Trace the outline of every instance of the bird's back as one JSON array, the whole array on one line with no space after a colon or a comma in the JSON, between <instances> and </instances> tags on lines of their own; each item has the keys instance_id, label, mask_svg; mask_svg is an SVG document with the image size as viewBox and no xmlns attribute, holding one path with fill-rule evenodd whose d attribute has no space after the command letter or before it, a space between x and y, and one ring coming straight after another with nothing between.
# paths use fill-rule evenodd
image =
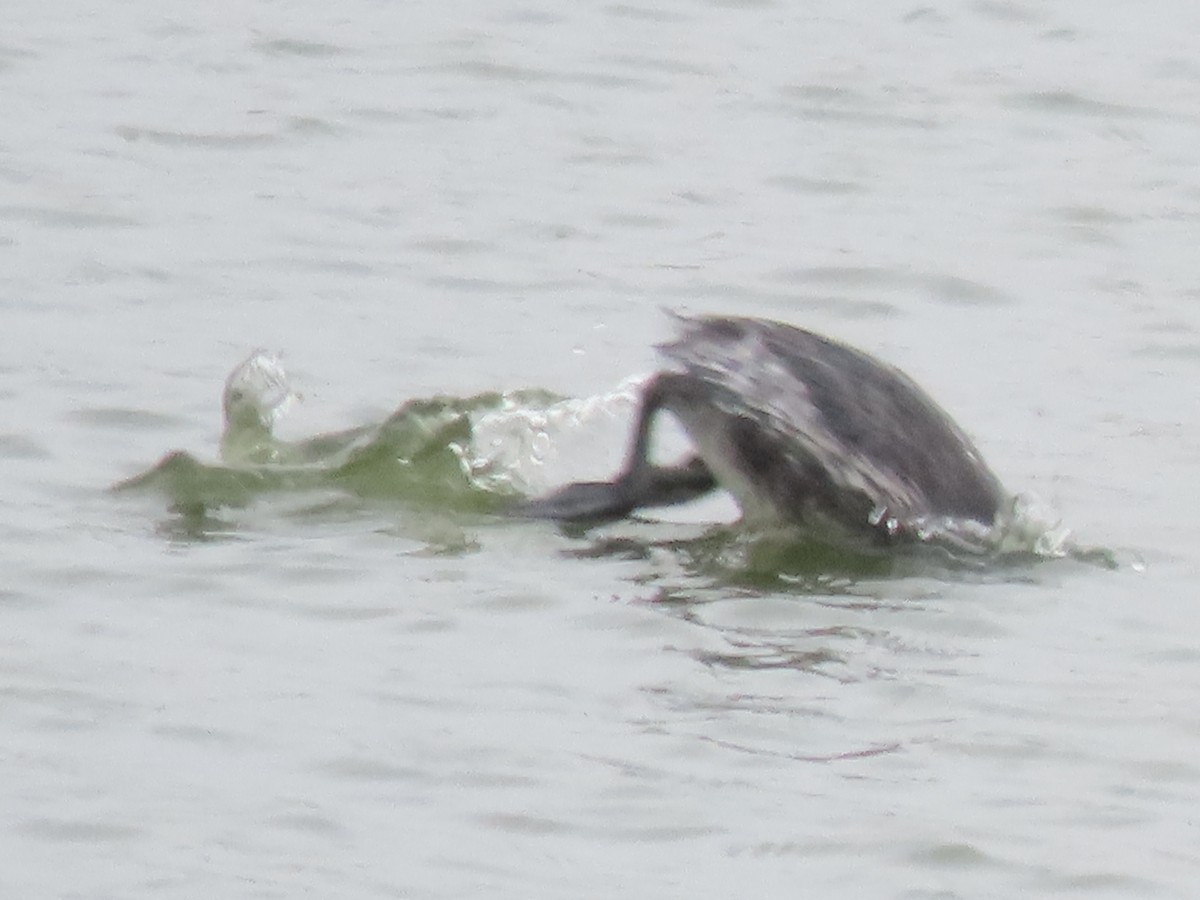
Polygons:
<instances>
[{"instance_id":1,"label":"bird's back","mask_svg":"<svg viewBox=\"0 0 1200 900\"><path fill-rule=\"evenodd\" d=\"M804 520L809 511L851 522L884 516L902 524L935 517L967 518L990 526L1003 502L1004 491L968 437L938 405L905 374L863 352L793 326L754 319L705 317L680 319L679 338L658 348L692 380L685 402L669 404L701 447L714 445L696 430L726 428L719 454L734 456L732 460L706 460L718 474L732 465L739 470L734 474L766 494L787 518Z\"/></svg>"}]
</instances>

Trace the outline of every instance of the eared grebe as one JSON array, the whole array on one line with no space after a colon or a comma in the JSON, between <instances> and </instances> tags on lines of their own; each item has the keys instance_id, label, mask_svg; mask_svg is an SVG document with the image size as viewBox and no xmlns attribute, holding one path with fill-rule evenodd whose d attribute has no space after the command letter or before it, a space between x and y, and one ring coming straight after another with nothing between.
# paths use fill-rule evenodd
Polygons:
<instances>
[{"instance_id":1,"label":"eared grebe","mask_svg":"<svg viewBox=\"0 0 1200 900\"><path fill-rule=\"evenodd\" d=\"M517 507L517 515L592 524L624 517L639 508L687 502L720 486L733 494L748 522L792 525L819 539L879 546L926 538L930 531L963 530L981 535L993 526L1008 497L968 437L936 403L905 374L862 351L790 325L760 319L710 316L678 319L679 337L657 348L674 366L646 382L626 466L612 482L578 482ZM677 466L657 466L649 458L651 428L658 412L665 410L676 416L695 445L696 456Z\"/></svg>"}]
</instances>

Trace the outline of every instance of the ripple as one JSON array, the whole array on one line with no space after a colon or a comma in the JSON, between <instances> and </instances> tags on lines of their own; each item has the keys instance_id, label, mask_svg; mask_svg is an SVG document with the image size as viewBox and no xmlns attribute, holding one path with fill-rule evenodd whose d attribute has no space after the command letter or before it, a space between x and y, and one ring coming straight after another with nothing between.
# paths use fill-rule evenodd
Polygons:
<instances>
[{"instance_id":1,"label":"ripple","mask_svg":"<svg viewBox=\"0 0 1200 900\"><path fill-rule=\"evenodd\" d=\"M1065 232L1073 239L1081 243L1102 246L1114 246L1118 244L1118 240L1114 233L1114 227L1131 223L1132 218L1101 207L1085 206L1068 206L1048 210L1048 215L1063 223Z\"/></svg>"},{"instance_id":2,"label":"ripple","mask_svg":"<svg viewBox=\"0 0 1200 900\"><path fill-rule=\"evenodd\" d=\"M606 13L612 17L642 21L649 21L661 23L676 23L688 21L690 17L659 7L636 6L624 3L610 4L605 9Z\"/></svg>"},{"instance_id":3,"label":"ripple","mask_svg":"<svg viewBox=\"0 0 1200 900\"><path fill-rule=\"evenodd\" d=\"M319 605L311 604L293 604L288 607L299 615L312 619L336 622L374 621L394 617L398 614L396 607L345 606L334 603ZM352 583L354 578L348 577L338 582ZM298 581L303 579L296 577Z\"/></svg>"},{"instance_id":4,"label":"ripple","mask_svg":"<svg viewBox=\"0 0 1200 900\"><path fill-rule=\"evenodd\" d=\"M27 835L49 841L77 844L124 842L137 837L143 833L141 829L112 822L95 820L38 817L22 820L17 825L17 830Z\"/></svg>"},{"instance_id":5,"label":"ripple","mask_svg":"<svg viewBox=\"0 0 1200 900\"><path fill-rule=\"evenodd\" d=\"M1036 10L1026 5L1014 2L1003 2L1003 0L978 0L970 6L976 12L995 21L1029 24L1035 24L1043 21L1043 16Z\"/></svg>"},{"instance_id":6,"label":"ripple","mask_svg":"<svg viewBox=\"0 0 1200 900\"><path fill-rule=\"evenodd\" d=\"M168 147L187 146L211 149L236 150L270 145L279 142L280 136L273 133L245 131L237 132L196 132L170 131L134 126L117 126L114 130L119 137L131 143L142 141Z\"/></svg>"},{"instance_id":7,"label":"ripple","mask_svg":"<svg viewBox=\"0 0 1200 900\"><path fill-rule=\"evenodd\" d=\"M1137 357L1167 361L1176 361L1191 362L1200 361L1200 342L1193 341L1184 343L1146 342L1133 349L1132 354Z\"/></svg>"},{"instance_id":8,"label":"ripple","mask_svg":"<svg viewBox=\"0 0 1200 900\"><path fill-rule=\"evenodd\" d=\"M1069 222L1085 225L1096 225L1125 224L1133 221L1131 216L1119 213L1105 207L1083 205L1052 208L1049 213Z\"/></svg>"},{"instance_id":9,"label":"ripple","mask_svg":"<svg viewBox=\"0 0 1200 900\"><path fill-rule=\"evenodd\" d=\"M791 115L808 121L835 122L840 121L906 129L928 129L937 126L937 120L926 115L918 115L895 111L904 107L896 98L877 99L850 89L819 84L782 85L777 91L778 100L768 105L769 110ZM921 108L929 108L929 97L919 97Z\"/></svg>"},{"instance_id":10,"label":"ripple","mask_svg":"<svg viewBox=\"0 0 1200 900\"><path fill-rule=\"evenodd\" d=\"M860 184L854 182L831 179L819 179L788 175L770 176L764 180L764 184L774 187L778 187L790 192L805 195L826 195L839 196L864 192L865 188Z\"/></svg>"},{"instance_id":11,"label":"ripple","mask_svg":"<svg viewBox=\"0 0 1200 900\"><path fill-rule=\"evenodd\" d=\"M1144 107L1138 107L1090 98L1075 92L1062 90L1050 90L1016 93L1008 96L1005 102L1011 108L1050 113L1057 115L1065 114L1090 117L1140 119L1163 118L1163 113Z\"/></svg>"},{"instance_id":12,"label":"ripple","mask_svg":"<svg viewBox=\"0 0 1200 900\"><path fill-rule=\"evenodd\" d=\"M0 45L0 72L6 71L13 68L15 62L19 60L28 60L37 58L37 54L30 50L8 45Z\"/></svg>"},{"instance_id":13,"label":"ripple","mask_svg":"<svg viewBox=\"0 0 1200 900\"><path fill-rule=\"evenodd\" d=\"M600 220L603 224L623 228L647 229L655 231L666 230L674 224L672 220L662 216L651 214L637 214L620 212L601 215Z\"/></svg>"},{"instance_id":14,"label":"ripple","mask_svg":"<svg viewBox=\"0 0 1200 900\"><path fill-rule=\"evenodd\" d=\"M430 235L412 239L408 243L408 247L438 255L459 256L473 256L495 250L495 244L491 242L475 239L435 235Z\"/></svg>"},{"instance_id":15,"label":"ripple","mask_svg":"<svg viewBox=\"0 0 1200 900\"><path fill-rule=\"evenodd\" d=\"M293 116L286 119L288 130L295 134L328 136L337 134L338 129L326 119L314 116Z\"/></svg>"},{"instance_id":16,"label":"ripple","mask_svg":"<svg viewBox=\"0 0 1200 900\"><path fill-rule=\"evenodd\" d=\"M941 843L921 848L909 854L909 858L913 863L941 868L952 868L957 869L1001 867L1003 864L971 844L957 843Z\"/></svg>"},{"instance_id":17,"label":"ripple","mask_svg":"<svg viewBox=\"0 0 1200 900\"><path fill-rule=\"evenodd\" d=\"M331 775L353 781L378 782L425 782L428 778L428 773L414 767L403 766L377 759L358 757L339 757L317 765L317 769Z\"/></svg>"},{"instance_id":18,"label":"ripple","mask_svg":"<svg viewBox=\"0 0 1200 900\"><path fill-rule=\"evenodd\" d=\"M217 745L226 747L243 746L248 742L246 737L230 731L209 726L181 724L167 724L153 727L153 733L167 738L180 740L186 743L202 746L207 745Z\"/></svg>"},{"instance_id":19,"label":"ripple","mask_svg":"<svg viewBox=\"0 0 1200 900\"><path fill-rule=\"evenodd\" d=\"M46 446L23 435L11 434L0 434L0 458L14 460L44 460L52 458L53 454Z\"/></svg>"},{"instance_id":20,"label":"ripple","mask_svg":"<svg viewBox=\"0 0 1200 900\"><path fill-rule=\"evenodd\" d=\"M347 50L339 46L323 42L294 39L279 38L259 41L252 44L255 49L265 55L276 57L297 57L311 59L325 59L345 54Z\"/></svg>"},{"instance_id":21,"label":"ripple","mask_svg":"<svg viewBox=\"0 0 1200 900\"><path fill-rule=\"evenodd\" d=\"M182 425L187 424L187 420L174 415L139 409L119 407L93 407L73 411L67 415L71 420L90 426L115 430L168 431L177 429Z\"/></svg>"},{"instance_id":22,"label":"ripple","mask_svg":"<svg viewBox=\"0 0 1200 900\"><path fill-rule=\"evenodd\" d=\"M510 833L526 835L546 835L559 833L569 830L568 826L557 820L525 813L493 813L480 816L479 821L486 826Z\"/></svg>"},{"instance_id":23,"label":"ripple","mask_svg":"<svg viewBox=\"0 0 1200 900\"><path fill-rule=\"evenodd\" d=\"M717 69L679 60L673 60L665 57L628 54L623 54L607 57L607 61L633 69L649 72L707 78L717 76Z\"/></svg>"},{"instance_id":24,"label":"ripple","mask_svg":"<svg viewBox=\"0 0 1200 900\"><path fill-rule=\"evenodd\" d=\"M960 276L943 273L921 273L887 267L812 267L799 269L787 268L777 270L768 277L776 281L800 284L824 284L855 288L887 288L919 291L933 299L950 305L967 306L987 305L992 306L1006 305L1015 302L1013 298L995 287Z\"/></svg>"},{"instance_id":25,"label":"ripple","mask_svg":"<svg viewBox=\"0 0 1200 900\"><path fill-rule=\"evenodd\" d=\"M544 70L513 64L497 62L493 60L476 59L459 61L439 67L444 71L486 81L495 81L515 83L529 83L550 81L552 76Z\"/></svg>"},{"instance_id":26,"label":"ripple","mask_svg":"<svg viewBox=\"0 0 1200 900\"><path fill-rule=\"evenodd\" d=\"M313 813L287 813L269 817L267 823L283 829L299 833L329 836L336 836L346 833L346 829L341 823L330 817Z\"/></svg>"},{"instance_id":27,"label":"ripple","mask_svg":"<svg viewBox=\"0 0 1200 900\"><path fill-rule=\"evenodd\" d=\"M140 224L136 219L118 214L77 209L68 210L11 204L0 205L0 220L8 220L69 229L118 228L132 227Z\"/></svg>"}]
</instances>

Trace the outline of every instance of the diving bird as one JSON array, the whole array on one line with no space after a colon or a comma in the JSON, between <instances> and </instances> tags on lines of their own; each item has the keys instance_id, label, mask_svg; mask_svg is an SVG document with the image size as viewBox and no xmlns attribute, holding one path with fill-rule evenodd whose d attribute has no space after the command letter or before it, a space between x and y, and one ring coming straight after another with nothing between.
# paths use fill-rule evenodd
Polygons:
<instances>
[{"instance_id":1,"label":"diving bird","mask_svg":"<svg viewBox=\"0 0 1200 900\"><path fill-rule=\"evenodd\" d=\"M818 539L879 548L928 538L931 533L987 534L1008 502L1008 496L965 432L906 374L861 350L788 324L754 318L677 316L678 336L657 348L671 366L646 382L624 468L611 482L575 482L516 508L517 515L585 524L616 520L643 508L683 503L721 487L735 498L747 523L790 525ZM663 410L679 419L697 454L678 466L657 466L649 458L652 426Z\"/></svg>"}]
</instances>

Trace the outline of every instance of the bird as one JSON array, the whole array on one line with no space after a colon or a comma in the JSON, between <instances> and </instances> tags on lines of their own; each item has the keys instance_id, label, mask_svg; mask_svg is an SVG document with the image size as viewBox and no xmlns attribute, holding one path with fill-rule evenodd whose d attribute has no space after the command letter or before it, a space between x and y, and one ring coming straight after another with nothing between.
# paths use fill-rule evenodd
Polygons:
<instances>
[{"instance_id":1,"label":"bird","mask_svg":"<svg viewBox=\"0 0 1200 900\"><path fill-rule=\"evenodd\" d=\"M882 549L946 534L974 543L994 529L1010 498L969 437L907 374L864 351L800 327L761 318L675 315L677 335L656 348L670 365L645 382L624 467L611 481L576 482L519 504L513 511L517 516L585 526L620 520L644 508L682 504L720 488L733 495L747 524L791 527L819 541ZM653 425L664 411L676 417L694 446L695 454L673 466L657 465L649 459Z\"/></svg>"}]
</instances>

